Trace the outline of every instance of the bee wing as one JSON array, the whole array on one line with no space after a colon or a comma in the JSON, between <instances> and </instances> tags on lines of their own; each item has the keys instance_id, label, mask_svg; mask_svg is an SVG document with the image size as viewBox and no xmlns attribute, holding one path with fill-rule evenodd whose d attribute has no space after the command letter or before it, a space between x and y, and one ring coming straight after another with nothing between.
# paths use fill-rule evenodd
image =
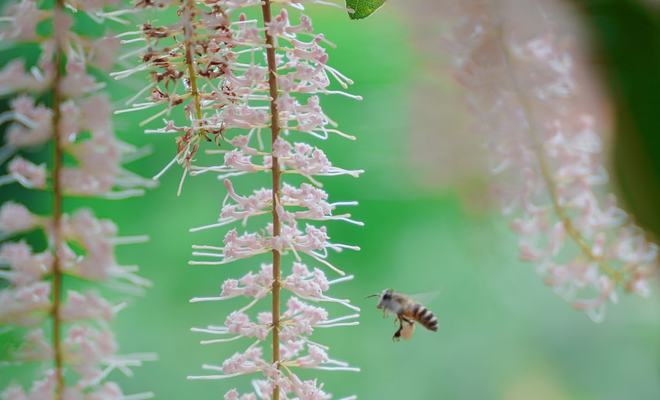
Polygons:
<instances>
[{"instance_id":1,"label":"bee wing","mask_svg":"<svg viewBox=\"0 0 660 400\"><path fill-rule=\"evenodd\" d=\"M440 293L440 291L433 291L431 292L418 293L407 296L409 297L416 302L423 305L427 305L432 303L438 296Z\"/></svg>"}]
</instances>

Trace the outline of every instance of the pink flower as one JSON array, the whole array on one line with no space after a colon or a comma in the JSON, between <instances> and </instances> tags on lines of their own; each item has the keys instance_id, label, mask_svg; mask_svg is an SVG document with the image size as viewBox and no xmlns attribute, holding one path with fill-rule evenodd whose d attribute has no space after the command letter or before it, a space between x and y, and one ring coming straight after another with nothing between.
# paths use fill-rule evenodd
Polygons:
<instances>
[{"instance_id":1,"label":"pink flower","mask_svg":"<svg viewBox=\"0 0 660 400\"><path fill-rule=\"evenodd\" d=\"M37 39L36 28L37 24L50 14L46 11L38 9L36 1L32 0L22 0L16 4L12 4L6 8L4 16L11 22L9 26L4 27L0 32L0 36L3 40L8 39L19 41L27 41Z\"/></svg>"},{"instance_id":2,"label":"pink flower","mask_svg":"<svg viewBox=\"0 0 660 400\"><path fill-rule=\"evenodd\" d=\"M22 361L28 362L43 361L47 361L53 357L53 353L50 341L46 338L42 329L37 328L31 330L26 334L25 339L20 348L16 354L16 358Z\"/></svg>"},{"instance_id":3,"label":"pink flower","mask_svg":"<svg viewBox=\"0 0 660 400\"><path fill-rule=\"evenodd\" d=\"M11 175L20 183L25 187L43 189L46 185L46 168L44 164L36 165L19 156L12 158L12 160L7 167Z\"/></svg>"},{"instance_id":4,"label":"pink flower","mask_svg":"<svg viewBox=\"0 0 660 400\"><path fill-rule=\"evenodd\" d=\"M232 312L227 318L224 325L227 327L228 333L239 335L243 337L255 337L262 341L267 337L269 329L265 326L251 322L246 314L238 312Z\"/></svg>"},{"instance_id":5,"label":"pink flower","mask_svg":"<svg viewBox=\"0 0 660 400\"><path fill-rule=\"evenodd\" d=\"M120 269L115 260L113 243L117 230L116 226L110 220L97 220L89 210L82 209L69 216L65 215L62 221L62 233L67 240L76 243L84 249L85 255L71 259L71 263L65 264L65 268L72 273L86 279L103 281L113 278L125 277L129 279L131 275ZM64 246L65 252L69 246Z\"/></svg>"},{"instance_id":6,"label":"pink flower","mask_svg":"<svg viewBox=\"0 0 660 400\"><path fill-rule=\"evenodd\" d=\"M60 81L60 88L64 96L71 98L77 98L83 95L94 91L99 88L99 87L96 81L91 75L87 74L85 66L83 63L70 60L69 61L66 66L67 73L64 78Z\"/></svg>"},{"instance_id":7,"label":"pink flower","mask_svg":"<svg viewBox=\"0 0 660 400\"><path fill-rule=\"evenodd\" d=\"M608 174L603 161L603 139L608 129L600 98L573 41L575 37L551 24L540 23L548 20L534 2L525 3L522 10L528 18L524 25L495 9L492 3L478 0L456 6L461 16L452 41L457 77L465 89L469 107L474 114L477 127L489 144L495 167L492 171L500 177L500 190L507 213L518 213L512 227L519 236L520 259L535 263L545 282L577 308L584 311L594 320L602 320L606 303L615 301L618 288L634 292L635 282L643 282L657 266L657 246L647 241L619 207L607 188ZM568 19L560 15L557 20Z\"/></svg>"},{"instance_id":8,"label":"pink flower","mask_svg":"<svg viewBox=\"0 0 660 400\"><path fill-rule=\"evenodd\" d=\"M51 270L53 261L52 254L48 252L33 254L31 249L24 240L17 242L11 242L5 243L0 246L0 262L5 263L10 267L11 271L6 274L9 279L16 287L26 286L36 282L43 278Z\"/></svg>"},{"instance_id":9,"label":"pink flower","mask_svg":"<svg viewBox=\"0 0 660 400\"><path fill-rule=\"evenodd\" d=\"M51 305L50 296L50 285L45 282L37 282L22 287L5 289L0 292L0 322L3 324L10 324L22 326L31 326L41 322L44 316L43 314L49 310Z\"/></svg>"},{"instance_id":10,"label":"pink flower","mask_svg":"<svg viewBox=\"0 0 660 400\"><path fill-rule=\"evenodd\" d=\"M308 355L299 358L295 361L300 367L309 368L314 368L326 363L330 360L326 351L320 347L313 345L308 345Z\"/></svg>"},{"instance_id":11,"label":"pink flower","mask_svg":"<svg viewBox=\"0 0 660 400\"><path fill-rule=\"evenodd\" d=\"M23 90L32 92L41 91L48 82L44 77L32 75L25 72L25 65L23 59L12 59L0 71L0 93L4 94L10 92L22 91Z\"/></svg>"},{"instance_id":12,"label":"pink flower","mask_svg":"<svg viewBox=\"0 0 660 400\"><path fill-rule=\"evenodd\" d=\"M50 139L52 135L52 129L51 125L52 119L52 111L44 106L35 106L34 99L28 96L19 96L12 100L11 105L14 115L14 119L18 122L11 125L7 132L7 143L16 147L26 147L41 144Z\"/></svg>"},{"instance_id":13,"label":"pink flower","mask_svg":"<svg viewBox=\"0 0 660 400\"><path fill-rule=\"evenodd\" d=\"M99 364L113 356L117 349L117 345L111 332L107 330L98 330L82 325L74 325L69 330L63 343L64 351L64 357L72 368L86 380L91 380L97 378L102 372Z\"/></svg>"},{"instance_id":14,"label":"pink flower","mask_svg":"<svg viewBox=\"0 0 660 400\"><path fill-rule=\"evenodd\" d=\"M90 63L95 66L105 71L109 71L115 63L115 60L120 47L120 41L116 38L109 35L93 41L90 57Z\"/></svg>"},{"instance_id":15,"label":"pink flower","mask_svg":"<svg viewBox=\"0 0 660 400\"><path fill-rule=\"evenodd\" d=\"M312 272L310 272L306 265L297 262L293 264L291 275L285 278L282 283L284 287L301 296L316 298L319 298L323 296L323 292L329 290L330 284L323 271L316 269Z\"/></svg>"},{"instance_id":16,"label":"pink flower","mask_svg":"<svg viewBox=\"0 0 660 400\"><path fill-rule=\"evenodd\" d=\"M317 380L302 380L294 375L293 378L294 383L292 387L292 392L301 399L310 400L327 400L332 398L332 396L322 390L323 385L318 384Z\"/></svg>"},{"instance_id":17,"label":"pink flower","mask_svg":"<svg viewBox=\"0 0 660 400\"><path fill-rule=\"evenodd\" d=\"M106 136L111 128L111 106L107 96L99 94L98 94L84 98L78 103L81 110L81 118L80 123L81 129L90 131L95 133L96 137L99 133Z\"/></svg>"},{"instance_id":18,"label":"pink flower","mask_svg":"<svg viewBox=\"0 0 660 400\"><path fill-rule=\"evenodd\" d=\"M107 300L95 293L88 293L82 294L75 291L69 291L67 300L61 310L61 316L63 320L68 322L72 321L89 319L110 321L114 315L113 307Z\"/></svg>"},{"instance_id":19,"label":"pink flower","mask_svg":"<svg viewBox=\"0 0 660 400\"><path fill-rule=\"evenodd\" d=\"M224 395L224 400L257 400L257 396L255 394L249 393L251 394L246 394L240 395L236 389L233 389L228 392Z\"/></svg>"},{"instance_id":20,"label":"pink flower","mask_svg":"<svg viewBox=\"0 0 660 400\"><path fill-rule=\"evenodd\" d=\"M7 234L13 234L31 230L39 224L39 219L32 214L30 212L26 207L18 203L7 201L0 208L0 230Z\"/></svg>"},{"instance_id":21,"label":"pink flower","mask_svg":"<svg viewBox=\"0 0 660 400\"><path fill-rule=\"evenodd\" d=\"M267 364L262 357L263 357L262 350L260 347L254 347L247 350L243 353L236 353L222 363L222 369L225 374L245 374L259 371L263 366Z\"/></svg>"},{"instance_id":22,"label":"pink flower","mask_svg":"<svg viewBox=\"0 0 660 400\"><path fill-rule=\"evenodd\" d=\"M53 370L47 371L43 380L38 380L33 383L30 391L26 393L21 387L15 384L10 385L5 391L1 393L2 397L2 400L26 400L49 399L54 397L56 382L55 374Z\"/></svg>"}]
</instances>

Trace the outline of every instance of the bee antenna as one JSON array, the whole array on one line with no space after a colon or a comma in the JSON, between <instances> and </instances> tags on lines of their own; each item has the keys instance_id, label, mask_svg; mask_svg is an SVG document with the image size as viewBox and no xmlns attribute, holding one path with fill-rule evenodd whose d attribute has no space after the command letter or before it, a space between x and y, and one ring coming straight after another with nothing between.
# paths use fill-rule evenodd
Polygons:
<instances>
[{"instance_id":1,"label":"bee antenna","mask_svg":"<svg viewBox=\"0 0 660 400\"><path fill-rule=\"evenodd\" d=\"M364 298L369 298L381 296L379 295L381 294L377 293L375 294L369 295Z\"/></svg>"}]
</instances>

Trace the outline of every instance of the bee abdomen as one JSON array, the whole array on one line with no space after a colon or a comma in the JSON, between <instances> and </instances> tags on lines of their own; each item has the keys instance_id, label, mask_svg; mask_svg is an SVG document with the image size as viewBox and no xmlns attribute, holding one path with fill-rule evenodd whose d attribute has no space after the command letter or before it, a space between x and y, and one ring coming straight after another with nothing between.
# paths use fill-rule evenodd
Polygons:
<instances>
[{"instance_id":1,"label":"bee abdomen","mask_svg":"<svg viewBox=\"0 0 660 400\"><path fill-rule=\"evenodd\" d=\"M415 304L412 310L413 318L421 324L426 328L432 331L437 331L438 327L438 321L435 315L429 310L425 307L419 304Z\"/></svg>"}]
</instances>

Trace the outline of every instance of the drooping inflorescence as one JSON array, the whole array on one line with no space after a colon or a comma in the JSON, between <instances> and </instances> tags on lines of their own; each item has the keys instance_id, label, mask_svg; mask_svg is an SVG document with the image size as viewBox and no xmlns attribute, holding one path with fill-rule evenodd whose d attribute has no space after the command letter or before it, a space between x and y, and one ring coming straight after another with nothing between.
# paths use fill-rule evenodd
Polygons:
<instances>
[{"instance_id":1,"label":"drooping inflorescence","mask_svg":"<svg viewBox=\"0 0 660 400\"><path fill-rule=\"evenodd\" d=\"M486 136L493 162L493 172L499 176L497 187L504 200L506 214L516 213L511 227L518 234L521 259L534 263L547 284L579 310L583 310L595 321L603 320L607 302L616 302L619 290L644 296L649 292L648 279L658 267L658 247L647 240L645 234L617 204L615 197L607 188L608 176L603 160L605 125L599 100L572 38L565 35L553 17L554 5L549 2L531 2L522 8L509 1L472 0L460 3L460 22L455 28L451 45L454 55L456 78L466 89L469 107L476 117L476 127ZM515 19L524 14L526 19Z\"/></svg>"},{"instance_id":2,"label":"drooping inflorescence","mask_svg":"<svg viewBox=\"0 0 660 400\"><path fill-rule=\"evenodd\" d=\"M105 85L93 76L112 66L118 43L112 38L82 36L73 31L74 18L90 18L95 21L118 20L123 12L105 11L106 2L56 1L52 9L41 9L35 0L24 0L6 7L0 22L1 40L41 49L36 65L28 65L21 59L11 60L0 69L0 95L17 94L10 102L11 110L0 114L0 122L8 124L1 158L8 172L0 180L1 185L17 183L28 189L49 192L52 200L52 211L44 215L35 214L24 205L9 200L0 206L0 234L9 240L0 246L0 279L6 281L0 293L0 323L5 333L9 330L25 330L24 342L12 354L11 363L41 363L40 375L29 388L14 382L0 394L3 400L45 399L132 400L151 398L151 393L125 395L117 384L107 379L115 369L130 375L130 368L154 357L147 354L120 355L109 324L126 303L102 297L100 289L113 288L122 291L139 292L150 283L138 276L136 266L122 266L115 257L114 246L145 241L146 237L120 237L113 221L97 218L88 208L64 212L63 198L67 196L92 196L114 199L143 194L144 188L154 184L122 168L122 162L134 158L138 151L114 137L109 99L99 91ZM49 165L30 162L24 152L45 146L53 147L53 163ZM19 236L34 231L41 231L45 239L42 246ZM63 290L64 280L75 282L77 290Z\"/></svg>"},{"instance_id":3,"label":"drooping inflorescence","mask_svg":"<svg viewBox=\"0 0 660 400\"><path fill-rule=\"evenodd\" d=\"M214 229L232 225L220 243L194 246L192 265L221 265L257 256L265 259L259 270L224 282L218 296L193 298L191 302L224 300L244 296L250 302L228 315L223 326L213 325L192 329L212 336L201 344L224 343L234 341L252 343L222 363L203 365L212 375L190 375L189 379L221 379L254 373L252 392L241 395L235 389L226 393L225 399L327 399L332 398L315 379L301 379L295 370L299 368L357 371L345 363L330 358L327 347L311 340L314 329L357 324L358 309L347 300L334 298L325 293L333 284L352 279L328 260L329 251L358 250L356 246L331 242L323 222L336 219L362 226L347 213L337 213L336 208L357 205L354 201L331 202L317 178L344 175L357 177L362 171L333 166L323 150L303 141L310 138L318 142L334 136L355 139L339 129L320 107L320 96L334 94L360 99L343 91L330 89L334 83L346 89L351 81L328 64L328 56L322 44L330 44L323 35L313 32L310 18L300 13L304 3L332 4L321 0L274 2L282 7L271 11L271 1L247 0L229 0L214 2L185 0L160 2L140 1L137 6L176 11L178 19L170 25L141 24L140 30L119 35L126 46L135 46L125 54L142 55L142 64L116 73L115 78L122 79L147 70L152 81L136 95L120 113L152 108L156 110L144 123L163 118L163 127L146 131L153 134L177 133L175 157L157 177L177 163L184 167L179 192L187 175L216 174L227 190L217 222L190 230ZM257 173L270 175L270 185L244 193L250 182L232 178ZM330 318L326 310L315 303L338 303L351 311L348 315ZM272 298L271 310L249 315L250 309L267 296ZM327 268L343 277L329 281L322 268ZM261 230L246 230L248 219L251 226L262 220ZM261 12L261 18L253 19L247 16L250 12ZM269 361L267 342L272 342ZM290 292L284 299L280 291ZM298 17L289 17L292 10Z\"/></svg>"}]
</instances>

